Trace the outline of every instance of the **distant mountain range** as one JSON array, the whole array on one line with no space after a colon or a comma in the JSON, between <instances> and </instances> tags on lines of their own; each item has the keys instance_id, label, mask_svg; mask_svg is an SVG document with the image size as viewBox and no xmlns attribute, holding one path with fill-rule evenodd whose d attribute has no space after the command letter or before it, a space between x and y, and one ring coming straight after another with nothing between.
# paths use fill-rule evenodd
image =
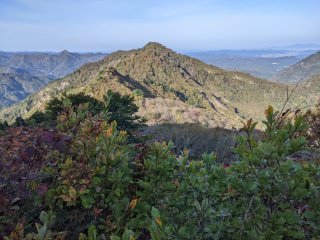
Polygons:
<instances>
[{"instance_id":1,"label":"distant mountain range","mask_svg":"<svg viewBox=\"0 0 320 240\"><path fill-rule=\"evenodd\" d=\"M86 54L72 53L65 50L58 53L43 53L39 52L13 53L0 52L0 66L24 70L28 72L34 76L39 76L50 77L54 79L63 77L75 70L85 63L90 62L94 62L100 60L107 55L103 53L84 53Z\"/></svg>"},{"instance_id":2,"label":"distant mountain range","mask_svg":"<svg viewBox=\"0 0 320 240\"><path fill-rule=\"evenodd\" d=\"M212 51L190 52L186 52L185 54L189 56L195 57L220 58L265 58L287 57L294 56L301 59L306 57L316 52L318 50L294 50L274 49L260 49L255 50L218 50Z\"/></svg>"},{"instance_id":3,"label":"distant mountain range","mask_svg":"<svg viewBox=\"0 0 320 240\"><path fill-rule=\"evenodd\" d=\"M71 53L67 51L63 51L59 53L18 53L0 52L0 84L1 88L0 93L0 106L6 106L21 100L28 96L30 94L41 89L52 80L64 77L84 64L88 62L94 62L99 60L106 56L106 54L98 53L89 53L83 54L75 53Z\"/></svg>"},{"instance_id":4,"label":"distant mountain range","mask_svg":"<svg viewBox=\"0 0 320 240\"><path fill-rule=\"evenodd\" d=\"M256 77L262 78L270 80L277 74L290 66L294 64L316 52L315 50L298 50L290 49L286 50L280 49L264 49L260 50L225 50L202 52L195 52L185 53L190 56L197 58L205 63L214 65L222 68L228 70L232 70L245 72L250 74Z\"/></svg>"},{"instance_id":5,"label":"distant mountain range","mask_svg":"<svg viewBox=\"0 0 320 240\"><path fill-rule=\"evenodd\" d=\"M6 69L6 71L0 72L0 106L8 106L25 98L34 92L39 90L46 86L51 79L46 77L39 77L30 75L29 73L22 70Z\"/></svg>"},{"instance_id":6,"label":"distant mountain range","mask_svg":"<svg viewBox=\"0 0 320 240\"><path fill-rule=\"evenodd\" d=\"M314 76L320 75L320 51L319 51L308 57L289 67L279 72L279 73L272 77L272 80L280 82L295 83L299 82L304 81Z\"/></svg>"},{"instance_id":7,"label":"distant mountain range","mask_svg":"<svg viewBox=\"0 0 320 240\"><path fill-rule=\"evenodd\" d=\"M22 100L31 94L43 88L50 82L59 78L62 78L71 73L87 62L94 62L100 60L108 54L101 53L71 53L66 50L58 53L44 52L20 52L16 53L4 52L0 52L0 109ZM316 52L313 50L305 50L309 48L312 49L317 45L297 45L286 48L288 50L278 49L248 50L225 50L202 52L191 52L186 55L197 58L206 63L228 70L246 72L256 77L281 82L296 82L302 79L306 79L318 73L319 66L316 63L318 59L310 59L316 65L309 67L308 59L306 64L303 59Z\"/></svg>"},{"instance_id":8,"label":"distant mountain range","mask_svg":"<svg viewBox=\"0 0 320 240\"><path fill-rule=\"evenodd\" d=\"M259 119L263 118L263 111L270 103L277 108L281 108L286 99L287 92L295 86L274 83L256 78L244 73L227 71L204 63L194 58L179 54L158 43L150 43L142 48L129 51L119 51L111 54L100 61L86 64L64 78L48 84L45 88L21 102L1 111L0 119L12 121L16 116L29 117L36 111L43 109L47 101L64 93L72 93L83 92L101 99L109 88L124 94L130 94L138 90L144 94L144 98L137 101L142 110L140 114L147 119L149 124L162 122L186 122L191 121L210 126L219 126L228 128L241 126L243 117ZM317 94L304 88L298 88L290 101L289 105L297 105L303 102L314 102Z\"/></svg>"},{"instance_id":9,"label":"distant mountain range","mask_svg":"<svg viewBox=\"0 0 320 240\"><path fill-rule=\"evenodd\" d=\"M314 50L320 50L320 44L314 43L308 43L306 44L295 44L286 46L276 47L271 48L273 49L277 49L292 50L297 51Z\"/></svg>"}]
</instances>

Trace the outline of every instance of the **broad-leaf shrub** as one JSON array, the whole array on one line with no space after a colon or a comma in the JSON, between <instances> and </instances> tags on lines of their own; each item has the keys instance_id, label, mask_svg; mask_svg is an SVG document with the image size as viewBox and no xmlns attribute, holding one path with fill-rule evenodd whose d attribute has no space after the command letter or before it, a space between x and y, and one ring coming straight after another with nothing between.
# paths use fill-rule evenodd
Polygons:
<instances>
[{"instance_id":1,"label":"broad-leaf shrub","mask_svg":"<svg viewBox=\"0 0 320 240\"><path fill-rule=\"evenodd\" d=\"M55 210L58 215L63 216L57 226L59 229L63 229L68 224L74 234L79 233L87 227L91 223L96 223L99 229L103 229L108 234L114 231L115 225L119 226L126 216L125 212L130 201L128 192L131 182L131 170L129 167L129 151L126 142L126 132L116 130L116 121L110 124L100 119L96 119L86 112L87 105L81 105L76 111L71 107L58 117L58 128L69 133L73 138L68 151L64 154L52 153L51 157L56 159L57 165L53 168L46 169L54 176L53 186L47 193L46 204Z\"/></svg>"},{"instance_id":2,"label":"broad-leaf shrub","mask_svg":"<svg viewBox=\"0 0 320 240\"><path fill-rule=\"evenodd\" d=\"M35 223L36 228L37 232L35 233L29 233L25 235L24 231L24 227L22 223L18 223L15 228L11 233L9 237L5 237L5 240L18 240L22 239L31 240L41 240L60 239L64 239L65 237L65 233L63 232L53 232L52 233L51 228L55 221L56 217L52 211L47 212L41 211L40 216L39 214L39 219L41 223Z\"/></svg>"},{"instance_id":3,"label":"broad-leaf shrub","mask_svg":"<svg viewBox=\"0 0 320 240\"><path fill-rule=\"evenodd\" d=\"M243 130L246 134L238 138L238 145L235 150L239 156L239 160L230 164L219 164L213 154L204 154L200 160L190 160L187 149L178 159L172 150L172 144L159 143L134 145L128 144L125 132L117 129L116 122L109 123L102 118L94 117L87 111L88 105L81 105L76 109L66 102L66 108L58 118L58 128L70 135L72 140L65 153L51 152L48 156L56 163L43 167L46 174L51 176L48 190L43 198L38 196L34 199L40 204L39 210L50 210L55 212L56 220L51 230L55 232L65 232L68 239L94 239L208 239L316 239L320 237L320 169L317 163L291 160L291 155L303 149L306 140L298 134L306 128L301 117L297 117L291 122L277 123L278 114L270 106L266 112L264 137L258 141L254 135L255 123L251 120L246 123Z\"/></svg>"}]
</instances>

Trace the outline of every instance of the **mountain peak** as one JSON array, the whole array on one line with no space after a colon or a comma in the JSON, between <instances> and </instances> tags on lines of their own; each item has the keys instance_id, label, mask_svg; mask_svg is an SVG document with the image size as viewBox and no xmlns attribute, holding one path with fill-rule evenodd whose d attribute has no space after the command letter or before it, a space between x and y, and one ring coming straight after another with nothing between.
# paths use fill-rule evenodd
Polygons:
<instances>
[{"instance_id":1,"label":"mountain peak","mask_svg":"<svg viewBox=\"0 0 320 240\"><path fill-rule=\"evenodd\" d=\"M70 51L64 50L62 51L58 54L63 55L70 55L71 54L72 56L72 53L68 52Z\"/></svg>"},{"instance_id":2,"label":"mountain peak","mask_svg":"<svg viewBox=\"0 0 320 240\"><path fill-rule=\"evenodd\" d=\"M171 50L169 49L165 46L157 42L150 42L146 44L143 48L144 49L150 49L165 50Z\"/></svg>"},{"instance_id":3,"label":"mountain peak","mask_svg":"<svg viewBox=\"0 0 320 240\"><path fill-rule=\"evenodd\" d=\"M0 120L13 121L19 113L24 117L28 117L40 107L44 107L49 98L47 96L56 96L65 93L83 92L99 99L103 98L107 88L125 94L130 94L135 90L140 90L144 93L146 98L152 97L158 97L162 99L169 99L182 102L195 108L204 113L209 112L213 114L211 120L202 120L196 113L189 115L181 115L177 118L195 118L199 123L203 121L210 126L215 126L227 123L226 117L235 119L234 126L240 125L239 112L245 117L261 119L264 106L271 104L277 108L281 108L288 90L286 85L272 83L237 72L230 72L206 64L200 61L175 52L158 43L150 42L142 48L129 51L121 51L111 54L102 61L82 66L79 71L73 73L60 80L55 81L38 93L33 95L27 100L33 103L29 104L19 104L0 111ZM294 101L298 102L306 96L305 90L298 89L294 97ZM171 113L164 119L175 119L175 112ZM310 102L313 103L315 93L311 92ZM157 116L150 113L151 119L159 120ZM156 105L149 105L149 109L159 109ZM74 61L67 59L62 59L69 64ZM271 90L273 94L268 94Z\"/></svg>"}]
</instances>

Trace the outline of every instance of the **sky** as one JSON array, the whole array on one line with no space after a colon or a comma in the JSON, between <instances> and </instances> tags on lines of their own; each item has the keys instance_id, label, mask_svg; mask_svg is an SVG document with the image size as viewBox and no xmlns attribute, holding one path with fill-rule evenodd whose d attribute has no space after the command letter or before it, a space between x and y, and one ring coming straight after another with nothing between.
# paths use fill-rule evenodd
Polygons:
<instances>
[{"instance_id":1,"label":"sky","mask_svg":"<svg viewBox=\"0 0 320 240\"><path fill-rule=\"evenodd\" d=\"M60 51L65 49L70 51L85 52L98 51L109 52L121 49L125 50L144 46L148 42L152 41L159 42L178 51L197 51L227 49L255 49L296 44L316 43L320 45L320 0L0 0L0 51Z\"/></svg>"}]
</instances>

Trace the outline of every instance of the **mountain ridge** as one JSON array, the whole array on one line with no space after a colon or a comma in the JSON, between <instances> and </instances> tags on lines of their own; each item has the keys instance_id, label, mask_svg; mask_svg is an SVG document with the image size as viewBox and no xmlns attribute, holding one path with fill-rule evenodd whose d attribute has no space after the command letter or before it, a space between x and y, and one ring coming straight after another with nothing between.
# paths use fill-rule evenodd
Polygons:
<instances>
[{"instance_id":1,"label":"mountain ridge","mask_svg":"<svg viewBox=\"0 0 320 240\"><path fill-rule=\"evenodd\" d=\"M183 103L196 108L202 114L209 111L211 120L215 118L227 122L233 122L229 127L239 127L243 118L253 117L257 119L261 118L261 112L269 103L278 106L285 102L287 90L294 87L255 78L248 74L237 72L226 71L214 66L208 65L198 60L175 52L158 43L149 42L143 48L127 51L117 51L97 62L85 64L73 73L62 79L53 82L39 92L31 96L21 103L0 112L0 119L12 119L18 116L28 117L38 109L43 109L46 101L63 93L73 93L84 92L97 98L101 99L107 90L111 89L126 94L130 94L136 89L141 90L145 95L144 101L148 102L155 98L162 99L169 99ZM301 93L293 99L297 104L305 99L305 95Z\"/></svg>"}]
</instances>

